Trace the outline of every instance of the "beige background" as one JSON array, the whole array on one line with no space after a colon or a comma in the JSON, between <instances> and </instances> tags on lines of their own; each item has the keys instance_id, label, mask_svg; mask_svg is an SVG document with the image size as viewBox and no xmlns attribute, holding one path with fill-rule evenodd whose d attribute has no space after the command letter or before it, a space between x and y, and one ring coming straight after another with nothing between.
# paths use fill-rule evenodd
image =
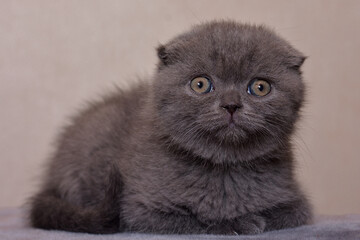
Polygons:
<instances>
[{"instance_id":1,"label":"beige background","mask_svg":"<svg viewBox=\"0 0 360 240\"><path fill-rule=\"evenodd\" d=\"M304 65L304 75L308 88L308 101L298 133L295 139L298 159L298 176L311 198L317 213L328 214L360 213L360 163L359 154L360 130L359 126L360 110L360 1L315 1L311 0L289 1L250 0L246 1L105 1L75 1L39 0L26 1L2 0L0 6L0 186L0 207L20 206L35 189L45 161L51 150L51 143L59 129L70 115L83 105L86 100L92 99L117 84L129 83L138 76L150 75L154 70L156 59L154 48L192 25L206 20L222 18L254 23L264 23L272 27L310 57Z\"/></svg>"}]
</instances>

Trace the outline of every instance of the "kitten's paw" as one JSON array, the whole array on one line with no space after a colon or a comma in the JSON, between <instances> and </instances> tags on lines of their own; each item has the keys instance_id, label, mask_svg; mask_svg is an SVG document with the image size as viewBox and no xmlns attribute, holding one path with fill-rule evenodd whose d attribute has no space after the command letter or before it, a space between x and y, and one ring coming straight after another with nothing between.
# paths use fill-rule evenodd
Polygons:
<instances>
[{"instance_id":1,"label":"kitten's paw","mask_svg":"<svg viewBox=\"0 0 360 240\"><path fill-rule=\"evenodd\" d=\"M237 232L232 228L231 224L227 223L217 223L219 224L215 224L209 225L207 229L206 228L206 233L208 234L225 235L237 235Z\"/></svg>"},{"instance_id":2,"label":"kitten's paw","mask_svg":"<svg viewBox=\"0 0 360 240\"><path fill-rule=\"evenodd\" d=\"M263 217L255 215L256 214L248 214L246 215L238 218L234 221L233 226L234 231L235 231L239 234L245 234L247 235L258 234L263 233L266 225L265 219Z\"/></svg>"}]
</instances>

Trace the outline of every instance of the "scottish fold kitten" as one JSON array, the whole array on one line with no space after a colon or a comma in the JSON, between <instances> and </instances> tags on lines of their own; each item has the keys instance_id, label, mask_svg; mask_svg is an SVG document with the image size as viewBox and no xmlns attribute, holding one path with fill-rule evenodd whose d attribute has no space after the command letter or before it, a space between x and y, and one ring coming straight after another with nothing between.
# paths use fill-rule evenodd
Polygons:
<instances>
[{"instance_id":1,"label":"scottish fold kitten","mask_svg":"<svg viewBox=\"0 0 360 240\"><path fill-rule=\"evenodd\" d=\"M65 129L58 141L57 150L50 160L47 174L40 191L31 199L30 220L33 227L92 233L135 232L195 234L254 234L277 229L294 227L309 223L312 215L310 206L294 177L294 162L290 140L303 102L304 88L300 68L304 61L304 56L287 42L266 27L241 24L229 21L215 21L196 26L157 49L159 61L157 70L151 80L136 84L131 90L118 92L92 105L73 119L73 123Z\"/></svg>"}]
</instances>

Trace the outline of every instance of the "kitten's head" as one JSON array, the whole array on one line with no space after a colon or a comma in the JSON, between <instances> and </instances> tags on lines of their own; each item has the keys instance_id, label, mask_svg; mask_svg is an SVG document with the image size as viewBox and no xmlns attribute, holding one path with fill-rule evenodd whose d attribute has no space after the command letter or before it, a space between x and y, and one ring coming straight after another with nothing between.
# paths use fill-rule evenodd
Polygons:
<instances>
[{"instance_id":1,"label":"kitten's head","mask_svg":"<svg viewBox=\"0 0 360 240\"><path fill-rule=\"evenodd\" d=\"M168 43L158 48L158 55L160 60L154 82L154 97L158 120L162 134L166 135L171 143L185 150L217 163L241 161L246 161L261 157L287 144L303 101L304 89L300 68L305 58L287 42L268 29L262 26L253 26L224 21L209 23L197 26L190 31L177 37Z\"/></svg>"}]
</instances>

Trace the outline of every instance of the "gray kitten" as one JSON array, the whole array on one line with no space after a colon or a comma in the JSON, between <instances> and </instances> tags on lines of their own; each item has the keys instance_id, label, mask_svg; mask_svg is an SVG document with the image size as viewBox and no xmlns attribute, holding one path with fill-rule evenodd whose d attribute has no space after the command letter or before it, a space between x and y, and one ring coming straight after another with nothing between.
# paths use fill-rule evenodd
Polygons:
<instances>
[{"instance_id":1,"label":"gray kitten","mask_svg":"<svg viewBox=\"0 0 360 240\"><path fill-rule=\"evenodd\" d=\"M76 117L59 138L57 150L50 162L46 178L40 192L31 199L30 219L33 227L95 233L107 233L128 231L162 233L254 234L277 229L295 227L310 222L312 214L309 204L294 178L292 149L290 141L303 101L304 89L300 68L306 58L287 42L265 27L239 24L228 20L199 25L158 48L159 64L151 82L138 84L128 91L120 91L91 106Z\"/></svg>"}]
</instances>

